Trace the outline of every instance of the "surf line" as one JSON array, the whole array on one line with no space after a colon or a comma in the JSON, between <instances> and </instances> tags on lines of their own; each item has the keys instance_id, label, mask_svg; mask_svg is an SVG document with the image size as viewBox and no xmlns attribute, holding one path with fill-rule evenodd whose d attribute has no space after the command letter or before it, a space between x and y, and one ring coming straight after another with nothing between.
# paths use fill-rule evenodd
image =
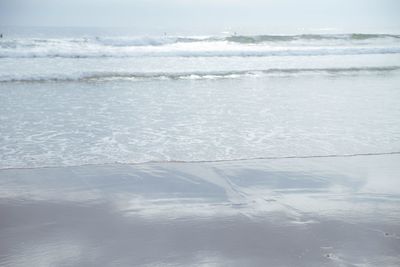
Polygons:
<instances>
[{"instance_id":1,"label":"surf line","mask_svg":"<svg viewBox=\"0 0 400 267\"><path fill-rule=\"evenodd\" d=\"M339 158L364 156L368 156L391 155L400 155L400 151L396 151L392 152L386 152L366 153L344 154L339 154L317 155L313 155L291 156L287 156L265 157L242 158L231 159L211 160L205 160L183 161L165 161L167 162L190 163L197 163L230 162L242 161L263 160L269 160L292 159L297 159L320 158ZM152 162L162 163L162 161L154 161Z\"/></svg>"},{"instance_id":2,"label":"surf line","mask_svg":"<svg viewBox=\"0 0 400 267\"><path fill-rule=\"evenodd\" d=\"M75 167L98 166L125 165L132 165L155 164L177 163L184 164L193 164L212 163L235 162L247 161L266 160L273 160L296 159L301 159L324 158L336 158L359 157L373 156L392 155L400 155L400 151L394 151L392 152L384 152L366 153L344 154L313 155L291 156L285 156L263 157L244 158L212 160L174 160L154 161L132 162L117 162L119 161L104 163L92 163L72 165L47 166L19 167L10 167L0 168L0 171L13 170L38 169L49 169L60 168Z\"/></svg>"}]
</instances>

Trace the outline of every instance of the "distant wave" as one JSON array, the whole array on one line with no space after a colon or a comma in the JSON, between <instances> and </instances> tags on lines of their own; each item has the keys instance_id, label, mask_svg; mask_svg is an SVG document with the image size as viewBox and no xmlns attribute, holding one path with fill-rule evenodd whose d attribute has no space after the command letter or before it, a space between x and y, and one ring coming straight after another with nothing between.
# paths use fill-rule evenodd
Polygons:
<instances>
[{"instance_id":1,"label":"distant wave","mask_svg":"<svg viewBox=\"0 0 400 267\"><path fill-rule=\"evenodd\" d=\"M46 39L34 38L0 39L0 58L50 58L54 57L67 58L131 57L202 57L265 56L312 56L335 55L380 54L391 54L400 53L400 35L382 34L328 34L322 35L310 34L302 35L239 35L220 37L222 36L152 36L109 37L63 38L50 38Z\"/></svg>"},{"instance_id":2,"label":"distant wave","mask_svg":"<svg viewBox=\"0 0 400 267\"><path fill-rule=\"evenodd\" d=\"M120 47L141 46L159 46L172 44L185 43L210 42L229 42L243 44L252 44L274 42L312 41L362 41L366 40L377 41L382 39L397 41L400 39L400 35L394 34L373 34L353 33L351 34L312 34L290 35L241 35L219 36L132 36L110 37L102 37L98 36L93 37L73 38L74 39L62 38L56 39L52 38L46 39L34 38L4 39L0 40L0 48L11 48L34 47L38 47L49 44L53 45L65 43L70 43L82 45L87 44L96 44L104 46Z\"/></svg>"},{"instance_id":3,"label":"distant wave","mask_svg":"<svg viewBox=\"0 0 400 267\"><path fill-rule=\"evenodd\" d=\"M400 54L400 46L397 47L331 47L325 48L303 47L289 48L284 47L278 49L266 47L220 47L216 48L208 47L203 49L199 48L159 49L154 50L152 49L125 49L127 50L113 48L109 50L103 49L86 49L78 50L58 48L38 50L20 51L0 51L0 58L110 58L139 57L263 57L286 56L317 56L340 55L355 55L378 54Z\"/></svg>"},{"instance_id":4,"label":"distant wave","mask_svg":"<svg viewBox=\"0 0 400 267\"><path fill-rule=\"evenodd\" d=\"M361 40L376 39L389 38L400 39L400 35L384 34L362 34L355 33L351 34L313 34L291 35L257 35L249 36L243 35L226 37L225 40L233 42L244 43L252 43L275 42L283 42L301 40L343 40L347 41L352 40Z\"/></svg>"},{"instance_id":5,"label":"distant wave","mask_svg":"<svg viewBox=\"0 0 400 267\"><path fill-rule=\"evenodd\" d=\"M363 73L376 73L396 71L400 70L400 66L387 66L385 67L361 67L339 68L286 68L284 69L276 68L261 70L226 71L198 72L180 72L176 73L160 72L145 72L141 73L137 72L99 72L65 75L32 76L21 76L9 77L11 76L0 77L0 82L4 83L11 82L59 82L94 81L92 82L101 81L128 80L132 81L149 80L203 80L226 79L230 79L248 77L261 77L271 75L299 75L303 74L330 75L339 75Z\"/></svg>"},{"instance_id":6,"label":"distant wave","mask_svg":"<svg viewBox=\"0 0 400 267\"><path fill-rule=\"evenodd\" d=\"M303 40L307 41L330 40L357 41L375 39L400 39L400 35L388 34L366 34L355 33L351 34L313 34L291 35L235 35L224 37L213 36L203 37L199 36L189 37L176 37L172 36L154 37L106 38L96 37L95 40L101 44L115 46L144 46L148 45L155 46L178 43L211 42L222 41L244 44L272 42L282 42L299 41Z\"/></svg>"}]
</instances>

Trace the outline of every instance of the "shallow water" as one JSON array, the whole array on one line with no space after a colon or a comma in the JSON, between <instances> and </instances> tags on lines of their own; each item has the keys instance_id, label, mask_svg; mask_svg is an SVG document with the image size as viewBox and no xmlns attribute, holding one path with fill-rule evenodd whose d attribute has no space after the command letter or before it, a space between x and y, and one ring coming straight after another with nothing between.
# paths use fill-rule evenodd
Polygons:
<instances>
[{"instance_id":1,"label":"shallow water","mask_svg":"<svg viewBox=\"0 0 400 267\"><path fill-rule=\"evenodd\" d=\"M400 36L383 34L268 35L238 36L140 36L129 33L115 33L96 31L43 31L31 29L8 34L0 42L0 168L7 168L80 165L84 164L131 163L154 161L204 161L269 157L370 153L400 151Z\"/></svg>"},{"instance_id":2,"label":"shallow water","mask_svg":"<svg viewBox=\"0 0 400 267\"><path fill-rule=\"evenodd\" d=\"M400 76L394 73L379 74L331 75L307 75L280 77L267 77L207 80L131 81L15 83L0 83L0 127L1 131L0 150L2 168L19 167L57 166L120 162L124 163L177 160L181 161L234 159L243 158L388 152L400 150L400 91L398 87Z\"/></svg>"}]
</instances>

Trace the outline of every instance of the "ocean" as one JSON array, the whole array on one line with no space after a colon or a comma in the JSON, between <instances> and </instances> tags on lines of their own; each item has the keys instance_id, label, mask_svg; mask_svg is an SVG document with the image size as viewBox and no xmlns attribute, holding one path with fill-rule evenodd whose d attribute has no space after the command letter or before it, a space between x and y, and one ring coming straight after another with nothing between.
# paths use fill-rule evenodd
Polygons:
<instances>
[{"instance_id":1,"label":"ocean","mask_svg":"<svg viewBox=\"0 0 400 267\"><path fill-rule=\"evenodd\" d=\"M30 29L4 32L0 45L0 266L22 266L297 266L301 267L332 266L400 266L400 53L400 35L374 34L243 35L226 33L206 36L170 34L150 35L121 31L113 32L96 29Z\"/></svg>"},{"instance_id":2,"label":"ocean","mask_svg":"<svg viewBox=\"0 0 400 267\"><path fill-rule=\"evenodd\" d=\"M136 35L131 32L110 32L95 30L73 30L65 31L32 29L18 32L7 32L0 41L0 168L58 167L97 164L178 161L208 161L279 157L293 157L400 152L400 34L341 34L245 35L225 33L211 36L163 35Z\"/></svg>"}]
</instances>

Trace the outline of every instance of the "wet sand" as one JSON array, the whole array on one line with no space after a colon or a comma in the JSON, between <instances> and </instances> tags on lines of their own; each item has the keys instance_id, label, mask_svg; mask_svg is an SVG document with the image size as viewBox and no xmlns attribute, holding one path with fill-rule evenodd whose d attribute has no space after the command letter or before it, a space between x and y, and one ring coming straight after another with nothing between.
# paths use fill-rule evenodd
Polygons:
<instances>
[{"instance_id":1,"label":"wet sand","mask_svg":"<svg viewBox=\"0 0 400 267\"><path fill-rule=\"evenodd\" d=\"M263 160L211 163L152 163L133 165L114 165L0 170L0 266L400 266L400 155L385 155L344 158L326 158Z\"/></svg>"}]
</instances>

